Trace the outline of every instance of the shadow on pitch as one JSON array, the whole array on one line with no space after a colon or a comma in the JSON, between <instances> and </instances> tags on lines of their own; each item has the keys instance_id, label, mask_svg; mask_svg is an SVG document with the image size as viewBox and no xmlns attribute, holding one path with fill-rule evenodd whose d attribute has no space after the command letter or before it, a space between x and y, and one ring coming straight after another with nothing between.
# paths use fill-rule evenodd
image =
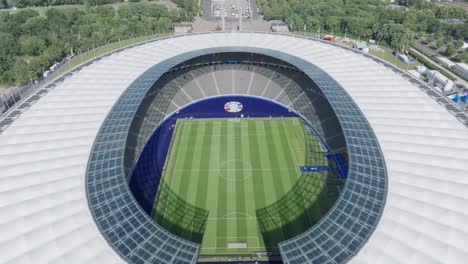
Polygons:
<instances>
[{"instance_id":1,"label":"shadow on pitch","mask_svg":"<svg viewBox=\"0 0 468 264\"><path fill-rule=\"evenodd\" d=\"M273 253L279 253L278 243L299 235L314 225L326 214L333 204L327 192L327 188L322 188L321 191L316 190L305 192L299 187L291 189L282 199L267 207L256 210L257 218L265 245ZM315 198L307 197L306 196L315 196ZM313 177L311 174L306 177Z\"/></svg>"},{"instance_id":2,"label":"shadow on pitch","mask_svg":"<svg viewBox=\"0 0 468 264\"><path fill-rule=\"evenodd\" d=\"M168 231L184 239L200 244L203 239L203 235L205 231L209 212L207 210L200 208L188 203L171 190L169 186L163 182L162 182L158 191L157 198L153 207L151 215L154 220Z\"/></svg>"},{"instance_id":3,"label":"shadow on pitch","mask_svg":"<svg viewBox=\"0 0 468 264\"><path fill-rule=\"evenodd\" d=\"M302 233L310 228L318 222L329 210L332 207L339 195L336 178L330 172L304 172L294 186L282 197L274 203L265 207L256 210L257 219L263 238L265 245L273 253L279 253L278 243L294 237ZM306 162L309 164L317 164L326 165L328 164L317 144L311 144L309 142L306 154Z\"/></svg>"}]
</instances>

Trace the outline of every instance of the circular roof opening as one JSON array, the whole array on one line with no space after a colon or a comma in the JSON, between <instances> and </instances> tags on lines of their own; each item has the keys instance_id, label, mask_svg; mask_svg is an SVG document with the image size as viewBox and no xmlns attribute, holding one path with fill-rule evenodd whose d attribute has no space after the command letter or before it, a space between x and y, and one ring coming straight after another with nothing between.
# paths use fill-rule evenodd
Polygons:
<instances>
[{"instance_id":1,"label":"circular roof opening","mask_svg":"<svg viewBox=\"0 0 468 264\"><path fill-rule=\"evenodd\" d=\"M125 258L146 259L147 255L136 253L137 248L153 247L160 258L193 260L198 257L222 255L227 251L242 254L251 247L261 250L258 259L275 257L282 260L304 259L297 247L331 243L337 246L321 248L320 254L342 261L351 256L363 245L377 223L385 200L385 166L375 136L357 107L341 86L320 69L309 63L276 51L257 49L231 47L207 49L179 55L149 69L126 90L106 119L97 137L88 168L87 188L91 211L100 229L113 247ZM202 206L201 202L211 199L198 194L212 194L208 177L213 172L217 183L216 194L243 193L263 193L251 187L270 185L276 195L265 192L262 206L255 205L256 200L245 199L239 204L235 198L213 198L226 206L216 206L216 218L229 227L235 226L225 222L237 220L235 229L245 233L242 237L238 232L234 237L223 233L223 224L215 224L218 234L208 236L210 215L215 209ZM173 191L172 180L165 181L164 171L183 172L188 169L190 174L207 175L195 184L186 184L183 177L178 177L180 189ZM219 162L233 160L246 161L250 166L230 164L222 167L223 175L242 180L228 181L219 176L220 165L212 170L212 163L203 164L212 157ZM273 180L266 179L263 184L236 184L259 178L253 176L256 170L280 180L282 184L273 184ZM298 177L295 182L289 177L277 176L284 169L298 171L299 175L317 175L314 177ZM313 211L316 217L313 223L298 225L298 219L310 219L311 214L304 210L323 200ZM242 112L227 112L224 108L226 102L238 102L242 104ZM248 144L227 140L231 134L252 140ZM257 155L245 154L250 159L244 160L244 152L253 153L262 149L262 146L274 145L275 150L265 150ZM259 130L250 137L249 122L255 122L262 118L263 123L251 126ZM179 168L177 157L189 152L182 160L191 164ZM305 195L303 188L306 184L316 191L313 195ZM166 159L168 153L172 156L172 141L175 145L175 162ZM165 128L174 131L161 138L156 135ZM216 152L203 149L210 146L224 146ZM296 161L292 167L282 165L293 157ZM115 207L126 211L116 214L107 214ZM254 161L253 157L267 157L266 153L276 154L266 159ZM251 231L249 221L256 221L257 231ZM205 238L210 238L215 248L206 247ZM213 109L218 109L223 116L213 117ZM257 107L262 102L275 108ZM249 177L238 176L244 169ZM206 188L206 192L190 192L195 187L197 191ZM310 163L308 158L325 163ZM109 184L116 186L110 190L104 187ZM169 127L164 126L164 122L174 122ZM208 102L213 102L213 107L205 107ZM277 111L285 113L280 115L270 114ZM126 140L126 146L122 147L122 138ZM216 101L221 96L231 97ZM259 100L254 105L248 100ZM228 207L230 211L217 211ZM166 149L161 144L170 144ZM284 233L285 226L291 227ZM271 166L263 166L268 161Z\"/></svg>"},{"instance_id":2,"label":"circular roof opening","mask_svg":"<svg viewBox=\"0 0 468 264\"><path fill-rule=\"evenodd\" d=\"M175 66L151 88L140 107L139 114L132 127L133 135L149 139L134 149L142 149L129 172L129 183L133 194L146 213L163 228L178 236L201 245L199 254L205 257L222 255L231 256L266 252L270 257L280 259L278 243L297 236L316 224L333 205L343 188L347 174L347 155L342 132L336 116L324 96L312 80L297 68L285 62L266 56L242 53L222 53L195 58ZM151 117L158 116L162 112L167 114L157 127ZM306 89L313 97L298 98ZM305 116L313 117L314 126ZM160 102L165 99L169 101L167 106Z\"/></svg>"}]
</instances>

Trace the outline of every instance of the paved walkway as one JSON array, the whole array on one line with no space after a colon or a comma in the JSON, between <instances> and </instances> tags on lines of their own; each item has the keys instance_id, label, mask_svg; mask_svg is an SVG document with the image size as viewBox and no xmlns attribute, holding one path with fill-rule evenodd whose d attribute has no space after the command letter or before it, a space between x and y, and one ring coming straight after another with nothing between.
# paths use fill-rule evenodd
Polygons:
<instances>
[{"instance_id":1,"label":"paved walkway","mask_svg":"<svg viewBox=\"0 0 468 264\"><path fill-rule=\"evenodd\" d=\"M204 32L215 31L217 27L220 29L222 28L222 24L221 20L217 21L209 21L199 17L197 17L193 24L193 28L194 32ZM242 27L242 31L256 31L269 32L270 30L271 23L263 20L262 18L258 18L258 19L250 21L243 22ZM239 25L238 21L226 21L225 26L226 31L237 30Z\"/></svg>"}]
</instances>

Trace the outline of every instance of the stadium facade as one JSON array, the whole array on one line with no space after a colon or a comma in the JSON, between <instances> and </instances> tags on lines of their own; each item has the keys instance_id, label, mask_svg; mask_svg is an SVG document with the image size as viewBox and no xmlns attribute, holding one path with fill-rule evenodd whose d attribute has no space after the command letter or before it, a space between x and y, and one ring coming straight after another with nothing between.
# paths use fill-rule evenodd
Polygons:
<instances>
[{"instance_id":1,"label":"stadium facade","mask_svg":"<svg viewBox=\"0 0 468 264\"><path fill-rule=\"evenodd\" d=\"M110 53L79 66L32 96L7 115L1 124L0 147L0 263L192 263L197 261L199 245L171 234L151 220L131 193L127 178L148 137L159 123L182 107L206 98L227 95L246 95L273 101L296 112L317 127L325 142L332 150L346 149L349 172L342 193L333 207L321 221L304 233L279 244L283 262L291 263L464 263L468 255L466 243L467 227L468 172L466 151L468 147L467 118L444 98L408 74L370 55L313 39L276 34L252 33L209 33L165 38ZM248 83L225 87L221 84L206 88L198 85L197 94L186 89L197 82L174 81L168 72L185 71L186 62L215 61L205 59L213 54L255 54L255 58L245 59L242 67L256 67L254 62L260 56L310 79L312 84L289 88L288 81L281 83L281 70L272 71L270 78L263 77L268 84L277 74L276 85L264 85L262 90L250 89ZM328 111L330 119L320 117L321 111ZM165 90L152 93L158 86ZM231 81L243 79L227 76ZM328 134L330 129L341 133Z\"/></svg>"}]
</instances>

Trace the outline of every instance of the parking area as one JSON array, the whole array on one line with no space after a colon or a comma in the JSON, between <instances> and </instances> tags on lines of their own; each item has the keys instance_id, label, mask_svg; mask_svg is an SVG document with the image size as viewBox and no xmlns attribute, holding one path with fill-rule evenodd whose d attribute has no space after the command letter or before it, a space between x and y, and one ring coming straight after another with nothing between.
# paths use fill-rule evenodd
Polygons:
<instances>
[{"instance_id":1,"label":"parking area","mask_svg":"<svg viewBox=\"0 0 468 264\"><path fill-rule=\"evenodd\" d=\"M207 19L222 19L223 17L228 20L238 19L240 18L245 19L252 18L254 11L256 15L256 7L253 5L255 1L249 0L205 0L204 17Z\"/></svg>"}]
</instances>

